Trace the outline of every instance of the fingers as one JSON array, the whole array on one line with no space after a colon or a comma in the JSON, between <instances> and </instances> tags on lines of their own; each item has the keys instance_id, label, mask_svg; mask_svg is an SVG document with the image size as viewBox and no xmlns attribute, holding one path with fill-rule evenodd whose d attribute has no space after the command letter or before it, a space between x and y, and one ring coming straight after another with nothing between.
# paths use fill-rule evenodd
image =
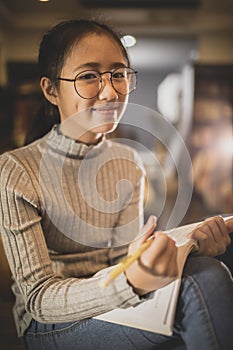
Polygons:
<instances>
[{"instance_id":1,"label":"fingers","mask_svg":"<svg viewBox=\"0 0 233 350\"><path fill-rule=\"evenodd\" d=\"M168 276L173 277L177 276L178 271L177 270L177 248L173 239L172 240L169 236L162 232L156 232L154 240L147 250L142 254L139 260L139 265L142 269L151 274L157 276Z\"/></svg>"},{"instance_id":2,"label":"fingers","mask_svg":"<svg viewBox=\"0 0 233 350\"><path fill-rule=\"evenodd\" d=\"M154 238L149 246L136 261L127 268L125 272L128 282L134 289L138 294L142 295L156 289L160 288L174 280L178 276L177 257L177 248L172 238L165 233L161 232L156 232Z\"/></svg>"},{"instance_id":3,"label":"fingers","mask_svg":"<svg viewBox=\"0 0 233 350\"><path fill-rule=\"evenodd\" d=\"M229 238L224 221L223 220L221 217L216 217L212 218L209 218L205 220L206 224L207 234L209 233L209 235L213 241L217 244L224 245L224 241L228 239Z\"/></svg>"},{"instance_id":4,"label":"fingers","mask_svg":"<svg viewBox=\"0 0 233 350\"><path fill-rule=\"evenodd\" d=\"M209 226L209 230L210 230L215 241L219 248L219 252L218 250L217 253L220 254L224 253L228 245L230 244L231 240L225 223L222 217L219 216L211 218L205 220L207 222Z\"/></svg>"},{"instance_id":5,"label":"fingers","mask_svg":"<svg viewBox=\"0 0 233 350\"><path fill-rule=\"evenodd\" d=\"M233 218L229 219L225 221L226 228L228 233L232 233L233 231Z\"/></svg>"},{"instance_id":6,"label":"fingers","mask_svg":"<svg viewBox=\"0 0 233 350\"><path fill-rule=\"evenodd\" d=\"M227 247L231 243L230 237L228 233L228 229L222 217L218 216L212 217L207 219L196 228L190 233L189 237L194 239L198 241L199 247L199 253L208 256L216 256L224 253ZM229 226L232 224L230 222Z\"/></svg>"}]
</instances>

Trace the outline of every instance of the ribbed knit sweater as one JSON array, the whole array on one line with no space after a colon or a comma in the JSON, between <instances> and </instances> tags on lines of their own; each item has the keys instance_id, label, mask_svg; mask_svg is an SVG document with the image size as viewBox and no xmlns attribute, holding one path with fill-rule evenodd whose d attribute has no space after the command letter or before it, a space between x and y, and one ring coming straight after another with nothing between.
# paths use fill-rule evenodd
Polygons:
<instances>
[{"instance_id":1,"label":"ribbed knit sweater","mask_svg":"<svg viewBox=\"0 0 233 350\"><path fill-rule=\"evenodd\" d=\"M127 252L127 244L140 232L143 222L143 193L144 173L137 153L129 147L120 143L104 139L96 145L86 145L64 136L56 125L47 135L27 146L3 154L0 158L0 231L14 282L12 289L16 297L14 314L18 335L22 336L33 318L38 321L44 323L72 322L95 316L118 307L125 308L141 302L128 283L123 273L106 288L100 288L99 282L108 272Z\"/></svg>"}]
</instances>

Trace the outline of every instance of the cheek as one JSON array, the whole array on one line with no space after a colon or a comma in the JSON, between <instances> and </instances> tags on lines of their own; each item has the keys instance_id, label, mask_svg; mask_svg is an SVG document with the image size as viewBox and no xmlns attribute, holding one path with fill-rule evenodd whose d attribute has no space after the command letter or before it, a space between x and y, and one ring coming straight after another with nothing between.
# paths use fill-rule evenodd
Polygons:
<instances>
[{"instance_id":1,"label":"cheek","mask_svg":"<svg viewBox=\"0 0 233 350\"><path fill-rule=\"evenodd\" d=\"M64 95L59 99L58 106L60 112L61 120L67 119L68 118L75 114L79 113L88 109L93 103L91 103L87 100L85 100L81 98L76 94L77 95L71 94L69 94L64 97Z\"/></svg>"},{"instance_id":2,"label":"cheek","mask_svg":"<svg viewBox=\"0 0 233 350\"><path fill-rule=\"evenodd\" d=\"M126 109L128 102L128 98L130 97L126 96L121 96L121 99L120 97L119 101L121 104L121 109L118 116L119 119L122 117Z\"/></svg>"},{"instance_id":3,"label":"cheek","mask_svg":"<svg viewBox=\"0 0 233 350\"><path fill-rule=\"evenodd\" d=\"M78 112L81 111L87 111L92 107L93 107L95 101L81 98L80 96L76 101L76 107Z\"/></svg>"}]
</instances>

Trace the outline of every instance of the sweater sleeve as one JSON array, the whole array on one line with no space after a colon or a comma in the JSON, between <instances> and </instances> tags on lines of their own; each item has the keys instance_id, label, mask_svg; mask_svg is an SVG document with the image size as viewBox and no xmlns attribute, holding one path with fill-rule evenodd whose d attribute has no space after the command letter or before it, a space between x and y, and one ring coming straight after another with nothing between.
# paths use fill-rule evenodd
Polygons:
<instances>
[{"instance_id":1,"label":"sweater sleeve","mask_svg":"<svg viewBox=\"0 0 233 350\"><path fill-rule=\"evenodd\" d=\"M10 155L6 154L1 157L0 162L0 228L7 257L13 277L17 284L24 301L26 309L36 321L51 323L76 321L103 313L118 307L123 308L138 304L140 300L128 284L124 275L119 276L108 288L99 288L100 281L108 272L108 268L103 270L98 274L89 279L63 278L53 272L52 266L41 224L41 213L40 204L37 192L26 170Z\"/></svg>"}]
</instances>

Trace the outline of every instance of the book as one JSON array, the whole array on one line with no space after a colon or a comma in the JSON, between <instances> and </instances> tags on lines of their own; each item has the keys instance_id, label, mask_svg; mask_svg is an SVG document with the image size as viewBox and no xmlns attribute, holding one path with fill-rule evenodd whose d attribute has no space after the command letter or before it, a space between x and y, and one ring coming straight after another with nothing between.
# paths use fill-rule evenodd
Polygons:
<instances>
[{"instance_id":1,"label":"book","mask_svg":"<svg viewBox=\"0 0 233 350\"><path fill-rule=\"evenodd\" d=\"M193 240L186 237L200 222L195 223L189 224L165 231L170 236L175 240L178 248L177 261L179 274L177 278L158 290L150 293L150 297L136 306L123 309L118 308L95 317L94 318L100 320L137 328L144 330L166 335L172 335L174 321L182 274L185 262L188 255L192 252L198 250L198 244ZM224 220L228 220L232 217L225 217Z\"/></svg>"}]
</instances>

